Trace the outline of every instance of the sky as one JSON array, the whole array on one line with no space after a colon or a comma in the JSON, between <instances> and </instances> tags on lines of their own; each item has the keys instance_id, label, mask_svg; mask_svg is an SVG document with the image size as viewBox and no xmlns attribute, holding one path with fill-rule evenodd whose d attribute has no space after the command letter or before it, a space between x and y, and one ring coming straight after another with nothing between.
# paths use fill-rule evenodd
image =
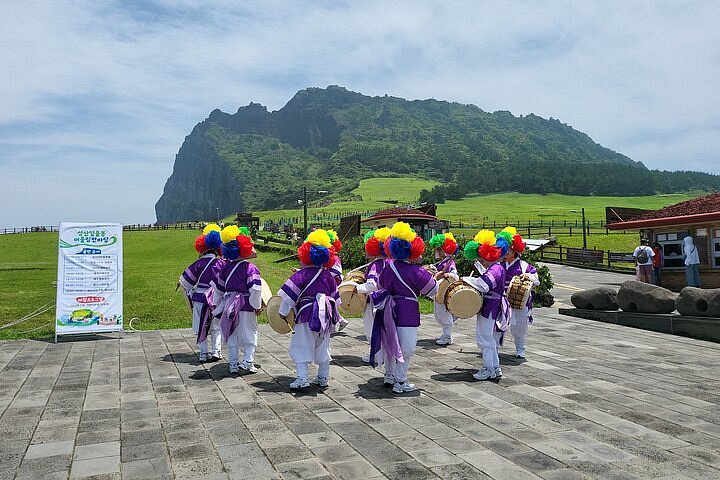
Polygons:
<instances>
[{"instance_id":1,"label":"sky","mask_svg":"<svg viewBox=\"0 0 720 480\"><path fill-rule=\"evenodd\" d=\"M555 1L299 1L91 0L0 0L0 227L50 225L65 221L154 223L154 210L184 137L215 108L231 113L253 101L277 111L301 88L337 85L368 95L388 95L411 99L435 99L474 104L486 111L509 110L516 116L530 114L555 118L583 132L602 145L655 169L703 171L720 174L720 1L605 0L601 2Z\"/></svg>"}]
</instances>

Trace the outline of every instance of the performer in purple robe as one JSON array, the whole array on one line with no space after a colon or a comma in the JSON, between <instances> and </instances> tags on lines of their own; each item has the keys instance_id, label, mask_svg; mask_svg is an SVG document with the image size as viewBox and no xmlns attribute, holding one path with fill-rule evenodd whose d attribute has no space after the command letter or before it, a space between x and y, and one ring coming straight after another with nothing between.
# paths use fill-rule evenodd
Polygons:
<instances>
[{"instance_id":1,"label":"performer in purple robe","mask_svg":"<svg viewBox=\"0 0 720 480\"><path fill-rule=\"evenodd\" d=\"M479 269L481 273L479 277L462 277L464 281L481 292L483 296L483 302L481 310L477 316L476 331L476 339L478 346L482 353L483 367L472 376L478 380L498 379L502 377L498 353L498 342L502 344L502 336L507 328L509 319L509 305L505 296L505 268L497 262L507 253L508 243L506 239L500 236L496 237L493 231L487 230L481 230L474 239L466 244L464 251L465 257L472 261L479 260Z\"/></svg>"},{"instance_id":2,"label":"performer in purple robe","mask_svg":"<svg viewBox=\"0 0 720 480\"><path fill-rule=\"evenodd\" d=\"M195 241L195 248L200 255L199 259L186 268L179 280L179 284L184 289L193 313L192 324L193 331L196 335L200 362L221 360L221 338L219 320L213 318L205 294L211 284L225 264L224 260L218 257L218 251L221 246L220 228L215 224L210 224L203 229L203 234L197 237Z\"/></svg>"},{"instance_id":3,"label":"performer in purple robe","mask_svg":"<svg viewBox=\"0 0 720 480\"><path fill-rule=\"evenodd\" d=\"M441 278L448 278L451 280L458 280L459 276L454 257L458 249L458 245L452 233L449 232L444 234L437 234L430 239L429 243L432 248L436 262L432 267L430 271L439 272L444 272ZM442 335L434 341L438 345L449 345L453 343L452 332L452 328L457 318L448 311L444 303L434 300L434 314L436 321L443 327Z\"/></svg>"},{"instance_id":4,"label":"performer in purple robe","mask_svg":"<svg viewBox=\"0 0 720 480\"><path fill-rule=\"evenodd\" d=\"M507 227L500 233L507 232L512 235L512 241L503 262L506 272L505 291L507 292L511 281L514 277L519 276L531 280L533 287L537 287L540 283L538 274L536 268L520 258L525 249L525 243L514 227ZM529 324L533 323L532 310L534 295L532 291L527 303L523 309L519 309L511 308L511 316L509 324L510 332L512 333L514 342L516 349L516 358L526 358L526 340Z\"/></svg>"},{"instance_id":5,"label":"performer in purple robe","mask_svg":"<svg viewBox=\"0 0 720 480\"><path fill-rule=\"evenodd\" d=\"M366 338L370 343L372 333L375 311L373 301L373 297L377 298L379 289L378 285L379 277L382 272L385 265L385 255L383 245L384 241L390 236L390 228L384 227L377 230L372 230L364 235L364 246L366 258L372 261L367 268L365 275L365 283L357 285L357 292L367 295L367 302L363 314L364 330ZM382 349L375 354L375 360L376 364L384 364ZM370 362L370 354L360 357L365 364Z\"/></svg>"},{"instance_id":6,"label":"performer in purple robe","mask_svg":"<svg viewBox=\"0 0 720 480\"><path fill-rule=\"evenodd\" d=\"M259 269L248 260L257 256L249 231L245 226L240 229L233 224L222 230L223 244L223 255L228 260L213 286L214 293L213 302L215 306L213 314L219 317L223 339L227 345L229 373L236 374L242 371L248 373L257 373L257 368L254 363L254 355L257 344L257 315L261 312L262 302L262 287ZM243 348L243 361L239 360L239 349Z\"/></svg>"},{"instance_id":7,"label":"performer in purple robe","mask_svg":"<svg viewBox=\"0 0 720 480\"><path fill-rule=\"evenodd\" d=\"M375 354L382 347L385 358L385 373L384 384L393 386L393 393L400 394L415 391L415 385L407 381L408 366L416 347L417 331L420 324L419 295L432 296L437 292L437 281L430 273L419 265L425 248L423 240L404 222L398 222L393 225L390 236L384 243L385 254L393 259L388 260L378 279L378 285L382 290L375 300L376 311L371 342L370 364L375 365Z\"/></svg>"},{"instance_id":8,"label":"performer in purple robe","mask_svg":"<svg viewBox=\"0 0 720 480\"><path fill-rule=\"evenodd\" d=\"M301 266L284 284L277 294L283 299L278 313L284 317L293 309L295 313L294 333L291 339L289 353L291 358L296 365L297 377L290 385L291 391L310 387L308 367L313 361L318 367L317 375L311 383L323 388L329 386L331 353L330 349L331 333L339 318L337 307L340 301L335 278L328 268L334 264L334 255L329 236L325 230L319 229L310 233L305 241L297 250Z\"/></svg>"}]
</instances>

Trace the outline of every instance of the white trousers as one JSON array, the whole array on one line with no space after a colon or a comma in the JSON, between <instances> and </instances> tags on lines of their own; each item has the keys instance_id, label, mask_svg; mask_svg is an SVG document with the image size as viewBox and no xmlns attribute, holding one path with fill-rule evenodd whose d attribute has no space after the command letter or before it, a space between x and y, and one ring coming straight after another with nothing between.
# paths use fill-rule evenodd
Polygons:
<instances>
[{"instance_id":1,"label":"white trousers","mask_svg":"<svg viewBox=\"0 0 720 480\"><path fill-rule=\"evenodd\" d=\"M478 315L476 325L476 338L477 344L482 353L483 362L484 366L490 369L498 368L500 366L498 352L498 342L499 334L495 335L495 320L492 318L488 318Z\"/></svg>"},{"instance_id":2,"label":"white trousers","mask_svg":"<svg viewBox=\"0 0 720 480\"><path fill-rule=\"evenodd\" d=\"M525 345L529 324L529 308L525 308L521 310L517 309L511 309L510 332L512 333L515 346L518 351L525 349Z\"/></svg>"},{"instance_id":3,"label":"white trousers","mask_svg":"<svg viewBox=\"0 0 720 480\"><path fill-rule=\"evenodd\" d=\"M254 361L254 354L256 349L258 336L258 330L257 317L255 312L237 312L238 321L238 325L234 332L228 337L226 342L228 351L228 363L235 365L239 363L239 349L243 348L243 361L250 363Z\"/></svg>"},{"instance_id":4,"label":"white trousers","mask_svg":"<svg viewBox=\"0 0 720 480\"><path fill-rule=\"evenodd\" d=\"M295 332L292 336L290 345L289 354L296 366L298 378L308 378L308 368L309 364L315 362L318 366L318 376L322 377L329 378L329 365L331 360L330 343L331 338L329 333L321 333L310 330L308 323L302 323L294 325Z\"/></svg>"},{"instance_id":5,"label":"white trousers","mask_svg":"<svg viewBox=\"0 0 720 480\"><path fill-rule=\"evenodd\" d=\"M213 318L206 340L197 344L201 353L205 353L219 354L221 350L221 339L220 320L216 318ZM193 310L192 327L193 331L197 336L200 326L200 317L203 306L202 302L197 302L193 301Z\"/></svg>"},{"instance_id":6,"label":"white trousers","mask_svg":"<svg viewBox=\"0 0 720 480\"><path fill-rule=\"evenodd\" d=\"M435 320L442 326L443 332L443 337L452 337L452 329L455 319L451 313L447 309L443 303L434 302L434 312Z\"/></svg>"},{"instance_id":7,"label":"white trousers","mask_svg":"<svg viewBox=\"0 0 720 480\"><path fill-rule=\"evenodd\" d=\"M385 363L385 374L394 376L396 381L401 383L407 381L407 374L410 361L416 349L417 335L418 327L397 327L397 334L404 360L404 362L399 362L394 358L388 359Z\"/></svg>"}]
</instances>

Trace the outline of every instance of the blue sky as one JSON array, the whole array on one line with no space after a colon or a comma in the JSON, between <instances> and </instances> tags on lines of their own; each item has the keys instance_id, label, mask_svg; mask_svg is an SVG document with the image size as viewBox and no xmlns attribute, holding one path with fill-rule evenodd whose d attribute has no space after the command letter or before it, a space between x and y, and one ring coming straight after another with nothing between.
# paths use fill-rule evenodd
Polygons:
<instances>
[{"instance_id":1,"label":"blue sky","mask_svg":"<svg viewBox=\"0 0 720 480\"><path fill-rule=\"evenodd\" d=\"M369 95L390 95L412 99L432 98L475 104L487 111L501 110L556 118L591 136L595 141L654 168L696 170L720 173L720 94L716 85L720 74L720 2L712 1L495 1L473 2L386 1L340 2L242 1L28 1L3 1L0 9L0 227L79 221L153 222L154 209L184 137L215 108L231 113L253 101L278 110L301 88L336 84Z\"/></svg>"}]
</instances>

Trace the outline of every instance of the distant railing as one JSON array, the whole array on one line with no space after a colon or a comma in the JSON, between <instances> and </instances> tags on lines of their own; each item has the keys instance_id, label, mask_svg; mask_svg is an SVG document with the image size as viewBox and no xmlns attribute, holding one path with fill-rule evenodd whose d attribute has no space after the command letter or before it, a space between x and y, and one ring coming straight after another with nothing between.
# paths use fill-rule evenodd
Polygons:
<instances>
[{"instance_id":1,"label":"distant railing","mask_svg":"<svg viewBox=\"0 0 720 480\"><path fill-rule=\"evenodd\" d=\"M552 263L571 264L604 268L620 271L634 271L634 259L631 252L612 252L609 250L587 249L569 247L565 247L560 246L545 246L538 251L540 260L547 261Z\"/></svg>"}]
</instances>

